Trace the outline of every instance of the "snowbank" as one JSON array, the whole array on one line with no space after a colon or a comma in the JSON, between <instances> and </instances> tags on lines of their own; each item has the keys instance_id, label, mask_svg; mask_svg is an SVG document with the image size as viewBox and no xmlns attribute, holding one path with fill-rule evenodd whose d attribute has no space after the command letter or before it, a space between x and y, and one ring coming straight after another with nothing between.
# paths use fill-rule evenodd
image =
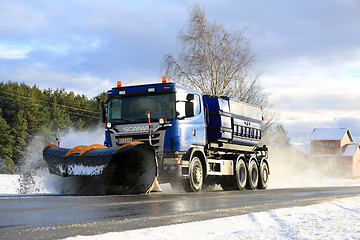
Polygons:
<instances>
[{"instance_id":1,"label":"snowbank","mask_svg":"<svg viewBox=\"0 0 360 240\"><path fill-rule=\"evenodd\" d=\"M14 175L0 174L0 195L29 194L62 194L71 193L73 186L78 183L74 183L73 179L67 178L63 178L58 176L52 175L46 171L37 171L37 175L28 174L18 175Z\"/></svg>"},{"instance_id":2,"label":"snowbank","mask_svg":"<svg viewBox=\"0 0 360 240\"><path fill-rule=\"evenodd\" d=\"M136 230L91 236L79 236L66 239L71 240L94 239L163 239L217 239L221 240L228 239L360 239L360 233L359 225L360 219L360 196L358 197L346 198L330 202L302 207L285 208L250 214L204 221L192 222L188 223Z\"/></svg>"},{"instance_id":3,"label":"snowbank","mask_svg":"<svg viewBox=\"0 0 360 240\"><path fill-rule=\"evenodd\" d=\"M19 175L1 174L0 175L0 194L17 194L19 193L20 185L20 179Z\"/></svg>"}]
</instances>

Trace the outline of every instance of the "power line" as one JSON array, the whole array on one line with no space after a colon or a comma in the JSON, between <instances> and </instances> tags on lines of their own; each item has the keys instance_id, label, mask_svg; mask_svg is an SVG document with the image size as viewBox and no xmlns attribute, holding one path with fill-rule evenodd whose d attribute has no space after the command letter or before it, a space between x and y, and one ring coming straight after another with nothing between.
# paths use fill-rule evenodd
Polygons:
<instances>
[{"instance_id":1,"label":"power line","mask_svg":"<svg viewBox=\"0 0 360 240\"><path fill-rule=\"evenodd\" d=\"M41 102L48 103L54 105L61 106L67 108L81 111L91 113L97 114L97 112L95 112L83 109L72 107L66 105L58 104L59 103L46 102L39 100ZM7 92L1 91L0 92L1 93L6 94L14 96L18 96L22 98L33 99L30 97L20 95ZM35 103L34 103L32 104L37 104Z\"/></svg>"},{"instance_id":2,"label":"power line","mask_svg":"<svg viewBox=\"0 0 360 240\"><path fill-rule=\"evenodd\" d=\"M86 115L84 114L71 111L68 111L68 113L69 113L85 117L87 117L95 119L99 119L101 117L90 116L92 115ZM91 113L97 114L97 112L94 112L77 108L75 108L64 105L52 103L49 104L56 105L66 107L83 111ZM14 98L3 96L0 95L0 99L1 98L13 101L22 102L19 100ZM48 108L52 108L50 106L46 106L41 104L35 103L30 103L36 106L44 107ZM17 95L24 98L30 98L25 96ZM5 93L1 91L0 91L1 93ZM10 95L14 95L9 93L8 93Z\"/></svg>"}]
</instances>

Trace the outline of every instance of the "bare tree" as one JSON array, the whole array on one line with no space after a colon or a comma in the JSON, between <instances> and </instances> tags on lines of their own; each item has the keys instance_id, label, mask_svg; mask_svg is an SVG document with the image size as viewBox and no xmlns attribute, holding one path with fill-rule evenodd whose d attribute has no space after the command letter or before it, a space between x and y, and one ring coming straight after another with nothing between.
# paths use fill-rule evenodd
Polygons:
<instances>
[{"instance_id":1,"label":"bare tree","mask_svg":"<svg viewBox=\"0 0 360 240\"><path fill-rule=\"evenodd\" d=\"M178 60L171 55L164 56L164 67L166 72L166 76L173 81L198 90L207 95L218 96L228 96L251 104L262 108L269 117L263 126L263 130L270 128L277 115L270 111L270 106L267 95L264 93L260 83L259 75L251 75L250 71L256 61L255 56L251 54L249 41L244 36L243 31L228 32L221 23L207 21L204 11L200 9L199 5L196 5L191 9L189 21L178 35Z\"/></svg>"}]
</instances>

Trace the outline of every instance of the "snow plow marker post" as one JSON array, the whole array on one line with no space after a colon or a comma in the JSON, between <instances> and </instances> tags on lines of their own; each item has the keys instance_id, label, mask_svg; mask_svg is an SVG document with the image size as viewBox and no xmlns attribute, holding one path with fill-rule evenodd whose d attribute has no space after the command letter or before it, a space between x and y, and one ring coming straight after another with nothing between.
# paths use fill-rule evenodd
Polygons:
<instances>
[{"instance_id":1,"label":"snow plow marker post","mask_svg":"<svg viewBox=\"0 0 360 240\"><path fill-rule=\"evenodd\" d=\"M108 147L98 144L88 146L82 145L69 149L65 148L61 148L55 145L47 145L43 151L43 159L47 162L50 173L65 177L71 176L86 177L97 179L94 187L103 188L100 192L120 194L129 193L149 193L154 186L158 175L158 165L154 148L151 146L142 142L137 141L118 147Z\"/></svg>"}]
</instances>

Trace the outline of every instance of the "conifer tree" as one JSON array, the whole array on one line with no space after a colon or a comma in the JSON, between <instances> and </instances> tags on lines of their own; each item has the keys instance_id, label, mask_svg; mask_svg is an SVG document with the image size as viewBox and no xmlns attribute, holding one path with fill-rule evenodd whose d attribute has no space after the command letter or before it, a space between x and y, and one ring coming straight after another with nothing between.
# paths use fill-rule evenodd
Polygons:
<instances>
[{"instance_id":1,"label":"conifer tree","mask_svg":"<svg viewBox=\"0 0 360 240\"><path fill-rule=\"evenodd\" d=\"M58 126L60 126L62 132L66 132L70 127L76 130L83 130L98 125L100 118L100 110L99 105L100 101L104 101L106 97L106 92L102 93L92 99L88 99L85 95L77 95L64 89L49 89L41 90L35 85L31 87L24 83L10 82L5 83L0 81L0 107L1 111L0 130L0 164L4 170L9 169L13 162L18 165L24 155L27 147L32 138L36 136L42 141L44 145L55 142Z\"/></svg>"},{"instance_id":2,"label":"conifer tree","mask_svg":"<svg viewBox=\"0 0 360 240\"><path fill-rule=\"evenodd\" d=\"M3 162L4 160L4 165L0 165L0 173L4 173L13 172L12 167L14 163L12 159L13 149L12 145L14 141L14 137L12 136L10 127L2 116L2 109L0 109L0 158Z\"/></svg>"},{"instance_id":3,"label":"conifer tree","mask_svg":"<svg viewBox=\"0 0 360 240\"><path fill-rule=\"evenodd\" d=\"M18 112L16 123L13 129L14 142L13 153L13 159L15 163L19 163L23 156L24 156L27 144L28 138L28 125L23 109Z\"/></svg>"}]
</instances>

